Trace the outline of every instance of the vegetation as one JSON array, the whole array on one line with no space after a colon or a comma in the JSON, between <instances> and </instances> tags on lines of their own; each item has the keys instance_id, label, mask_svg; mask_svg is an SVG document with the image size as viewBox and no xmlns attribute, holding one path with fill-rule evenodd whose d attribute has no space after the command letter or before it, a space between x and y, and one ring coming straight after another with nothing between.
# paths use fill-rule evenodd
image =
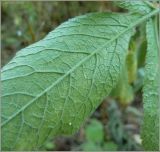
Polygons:
<instances>
[{"instance_id":1,"label":"vegetation","mask_svg":"<svg viewBox=\"0 0 160 152\"><path fill-rule=\"evenodd\" d=\"M2 150L36 150L40 149L53 150L58 150L56 140L54 145L52 141L56 136L75 134L76 141L78 146L72 145L72 150L143 150L159 150L159 111L158 104L159 75L158 70L160 65L158 61L159 57L158 51L159 47L158 26L156 17L160 10L157 3L138 1L133 2L123 1L124 2L106 3L113 8L117 8L116 5L130 11L120 10L124 13L114 12L105 12L89 13L78 16L63 23L57 27L41 40L30 45L17 52L14 58L2 68L2 117L2 122L1 126L2 132ZM96 9L88 2L62 2L55 2L51 4L47 3L28 3L25 6L24 3L14 4L13 11L19 4L21 9L26 7L30 9L28 13L32 14L29 19L24 12L24 18L28 24L22 28L29 30L30 44L45 35L40 31L44 25L40 26L41 20L32 26L30 21L35 20L39 15L37 17L35 6L38 6L38 11L44 11L42 7L50 8L51 14L53 8L58 8L58 5L63 4L62 6L68 8L74 4L81 5L87 4L90 9ZM133 114L136 117L136 125L142 126L141 130L142 146L138 130L138 136L132 132L126 132L125 123L121 120L124 114L127 116L123 119L130 118L129 114ZM143 124L137 121L142 121L142 113L132 107L141 93L144 78L143 96L144 120ZM7 7L11 7L9 3L3 3L2 12L9 17ZM18 30L17 34L20 38L27 37L27 34L22 34L22 30ZM20 26L23 20L15 16L15 23ZM4 44L12 44L15 40L10 41L7 37ZM34 30L37 26L40 28L36 31L41 33L41 36L37 36ZM52 22L47 13L43 16ZM85 121L87 122L84 128L79 129ZM1 18L3 22L9 25L5 18ZM86 120L92 113L93 115L88 121ZM94 2L102 6L102 2ZM2 35L5 28L2 25ZM4 63L8 61L5 57ZM79 130L78 134L75 133Z\"/></svg>"}]
</instances>

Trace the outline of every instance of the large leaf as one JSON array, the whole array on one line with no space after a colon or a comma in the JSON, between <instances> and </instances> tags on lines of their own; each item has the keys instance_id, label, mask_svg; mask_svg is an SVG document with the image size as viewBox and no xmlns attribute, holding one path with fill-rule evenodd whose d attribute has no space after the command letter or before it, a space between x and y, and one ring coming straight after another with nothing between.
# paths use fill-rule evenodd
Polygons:
<instances>
[{"instance_id":1,"label":"large leaf","mask_svg":"<svg viewBox=\"0 0 160 152\"><path fill-rule=\"evenodd\" d=\"M157 13L157 10L141 18L124 14L119 15L111 13L94 13L78 17L68 21L61 25L53 31L48 34L44 39L19 51L16 55L2 70L2 126L2 150L34 150L41 146L49 135L68 134L75 132L86 118L99 105L104 96L108 94L115 85L118 79L122 66L124 63L129 41L133 28L139 23L156 13Z\"/></svg>"},{"instance_id":2,"label":"large leaf","mask_svg":"<svg viewBox=\"0 0 160 152\"><path fill-rule=\"evenodd\" d=\"M159 68L160 70L159 63L158 59L159 61L158 45L157 41L156 34L155 26L152 20L149 20L149 23L148 21L146 29L148 45L147 52L145 69L145 73L143 93L144 116L144 123L142 129L142 136L144 148L147 150L152 150L150 151L157 150L158 152L159 148L159 119L160 115L159 98L159 87L160 81Z\"/></svg>"}]
</instances>

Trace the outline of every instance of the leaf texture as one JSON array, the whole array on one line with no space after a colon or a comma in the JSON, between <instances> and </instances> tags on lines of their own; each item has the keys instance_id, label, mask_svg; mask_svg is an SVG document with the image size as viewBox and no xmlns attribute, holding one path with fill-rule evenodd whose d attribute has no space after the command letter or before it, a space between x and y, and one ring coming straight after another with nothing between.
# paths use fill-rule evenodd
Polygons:
<instances>
[{"instance_id":1,"label":"leaf texture","mask_svg":"<svg viewBox=\"0 0 160 152\"><path fill-rule=\"evenodd\" d=\"M158 93L160 81L159 80L160 77L159 72L160 67L159 64L158 44L156 38L155 26L152 20L149 20L146 27L147 39L148 46L147 51L146 59L145 72L144 84L143 93L144 116L144 121L142 129L142 134L143 144L145 149L148 150L154 151L154 150L158 151L159 149L159 116L160 118L159 95Z\"/></svg>"},{"instance_id":2,"label":"leaf texture","mask_svg":"<svg viewBox=\"0 0 160 152\"><path fill-rule=\"evenodd\" d=\"M143 14L145 14L151 12L152 9L151 8L147 3L150 3L148 2L144 2L141 0L140 1L138 0L135 1L131 0L125 0L121 1L116 1L115 4L122 8L126 9L132 12Z\"/></svg>"},{"instance_id":3,"label":"leaf texture","mask_svg":"<svg viewBox=\"0 0 160 152\"><path fill-rule=\"evenodd\" d=\"M67 21L51 32L43 39L19 51L16 55L2 70L2 104L1 102L2 110L2 150L33 150L38 149L49 136L74 133L78 129L85 119L88 116L95 110L105 96L108 95L117 82L120 72L125 61L129 40L136 22L138 23L141 19L137 16L130 16L126 14L106 13L91 13L91 14L80 16Z\"/></svg>"}]
</instances>

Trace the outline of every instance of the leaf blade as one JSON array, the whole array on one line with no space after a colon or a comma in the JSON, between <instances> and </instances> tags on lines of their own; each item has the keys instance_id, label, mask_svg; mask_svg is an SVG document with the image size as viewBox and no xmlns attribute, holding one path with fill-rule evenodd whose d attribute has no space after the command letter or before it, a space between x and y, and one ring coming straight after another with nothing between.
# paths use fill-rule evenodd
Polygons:
<instances>
[{"instance_id":1,"label":"leaf blade","mask_svg":"<svg viewBox=\"0 0 160 152\"><path fill-rule=\"evenodd\" d=\"M158 93L159 87L159 69L158 56L159 58L158 51L158 46L156 38L155 27L153 22L154 21L150 19L147 23L146 29L148 45L147 50L146 62L145 69L145 74L143 91L143 95L144 115L144 120L141 133L143 140L143 144L145 149L148 150L158 150L159 148L159 97Z\"/></svg>"},{"instance_id":2,"label":"leaf blade","mask_svg":"<svg viewBox=\"0 0 160 152\"><path fill-rule=\"evenodd\" d=\"M144 14L148 13L152 11L152 8L149 6L152 4L148 5L150 4L146 4L150 2L136 1L125 0L123 1L119 1L115 2L116 5L122 8L127 9L132 12L137 13Z\"/></svg>"},{"instance_id":3,"label":"leaf blade","mask_svg":"<svg viewBox=\"0 0 160 152\"><path fill-rule=\"evenodd\" d=\"M143 19L149 18L147 16L131 24L139 17L134 17L130 18L130 16L104 13L97 14L95 13L74 19L62 25L42 40L18 52L15 58L6 66L2 69L2 89L3 93L2 108L3 106L2 115L2 135L3 139L2 144L2 149L12 150L17 149L22 150L26 149L31 150L38 148L49 135L54 135L66 133L71 133L77 130L86 117L98 106L99 102L105 95L109 93L112 88L115 84L126 54L123 50L127 50L129 38L131 35L131 29ZM104 26L107 22L112 22L114 26ZM85 33L83 33L84 27L80 24L85 23L89 24L85 26ZM113 37L107 42L108 36ZM97 27L89 25L93 25L97 23ZM102 24L104 27L99 29ZM128 27L121 26L125 24ZM92 30L97 31L95 34ZM118 21L121 17L121 22ZM154 14L155 12L149 15L149 16ZM78 77L81 81L77 80ZM27 106L32 104L32 106Z\"/></svg>"}]
</instances>

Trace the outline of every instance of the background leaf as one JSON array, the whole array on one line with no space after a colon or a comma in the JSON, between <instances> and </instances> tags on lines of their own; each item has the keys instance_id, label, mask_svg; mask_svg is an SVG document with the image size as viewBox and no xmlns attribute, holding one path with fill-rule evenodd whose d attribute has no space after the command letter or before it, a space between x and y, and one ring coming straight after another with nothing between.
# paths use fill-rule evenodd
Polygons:
<instances>
[{"instance_id":1,"label":"background leaf","mask_svg":"<svg viewBox=\"0 0 160 152\"><path fill-rule=\"evenodd\" d=\"M93 120L89 123L91 124L87 126L85 130L86 138L86 140L91 141L97 143L101 143L103 140L104 136L103 127L102 123L95 119L91 119Z\"/></svg>"}]
</instances>

